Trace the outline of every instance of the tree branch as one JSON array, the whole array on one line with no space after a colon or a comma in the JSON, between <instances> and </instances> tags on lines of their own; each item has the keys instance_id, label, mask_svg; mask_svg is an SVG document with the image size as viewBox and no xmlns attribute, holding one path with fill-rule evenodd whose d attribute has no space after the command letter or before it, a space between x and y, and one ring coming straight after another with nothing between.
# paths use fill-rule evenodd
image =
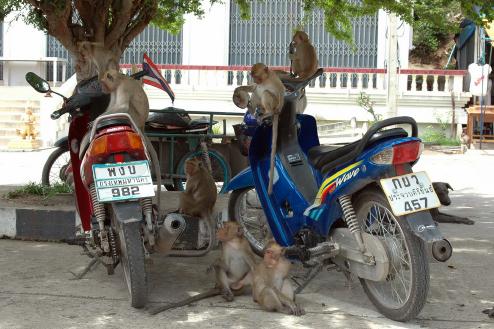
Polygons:
<instances>
[{"instance_id":1,"label":"tree branch","mask_svg":"<svg viewBox=\"0 0 494 329\"><path fill-rule=\"evenodd\" d=\"M127 29L120 39L120 45L121 49L125 49L138 34L143 31L146 26L148 25L155 15L157 8L157 2L156 0L152 2L150 7L146 8L142 8L136 18L127 28Z\"/></svg>"},{"instance_id":2,"label":"tree branch","mask_svg":"<svg viewBox=\"0 0 494 329\"><path fill-rule=\"evenodd\" d=\"M114 6L112 6L112 14L113 20L105 39L105 44L107 47L111 47L116 44L120 37L125 33L126 29L130 22L132 17L134 7L134 2L139 2L141 1L124 0L114 2Z\"/></svg>"}]
</instances>

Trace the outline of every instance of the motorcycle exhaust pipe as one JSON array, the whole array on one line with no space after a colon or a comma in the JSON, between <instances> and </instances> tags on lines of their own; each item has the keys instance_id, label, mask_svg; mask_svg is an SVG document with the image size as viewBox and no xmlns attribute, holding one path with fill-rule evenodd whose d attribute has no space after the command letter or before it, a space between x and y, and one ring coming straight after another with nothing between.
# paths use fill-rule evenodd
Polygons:
<instances>
[{"instance_id":1,"label":"motorcycle exhaust pipe","mask_svg":"<svg viewBox=\"0 0 494 329\"><path fill-rule=\"evenodd\" d=\"M158 238L156 242L156 250L160 253L166 254L170 251L177 240L186 228L186 224L185 220L181 214L175 213L169 213L166 217L162 225L158 230Z\"/></svg>"},{"instance_id":2,"label":"motorcycle exhaust pipe","mask_svg":"<svg viewBox=\"0 0 494 329\"><path fill-rule=\"evenodd\" d=\"M440 262L445 262L451 258L453 249L450 243L447 239L443 239L432 243L432 247L431 249L432 255L434 259Z\"/></svg>"}]
</instances>

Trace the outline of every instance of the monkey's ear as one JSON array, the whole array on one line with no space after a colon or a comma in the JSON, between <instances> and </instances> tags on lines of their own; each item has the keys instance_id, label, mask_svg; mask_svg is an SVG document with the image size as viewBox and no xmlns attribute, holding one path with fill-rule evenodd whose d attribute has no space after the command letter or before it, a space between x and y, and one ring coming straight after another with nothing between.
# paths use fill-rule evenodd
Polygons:
<instances>
[{"instance_id":1,"label":"monkey's ear","mask_svg":"<svg viewBox=\"0 0 494 329\"><path fill-rule=\"evenodd\" d=\"M450 185L449 183L446 183L446 187L451 190L454 190Z\"/></svg>"},{"instance_id":2,"label":"monkey's ear","mask_svg":"<svg viewBox=\"0 0 494 329\"><path fill-rule=\"evenodd\" d=\"M237 229L236 234L238 237L242 237L243 235L243 230L241 226L238 226Z\"/></svg>"}]
</instances>

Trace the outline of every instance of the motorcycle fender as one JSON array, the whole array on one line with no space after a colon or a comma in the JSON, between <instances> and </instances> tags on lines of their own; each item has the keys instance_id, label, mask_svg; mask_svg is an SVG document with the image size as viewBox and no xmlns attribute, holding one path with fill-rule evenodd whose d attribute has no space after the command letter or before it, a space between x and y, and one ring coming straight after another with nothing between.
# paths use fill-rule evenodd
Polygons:
<instances>
[{"instance_id":1,"label":"motorcycle fender","mask_svg":"<svg viewBox=\"0 0 494 329\"><path fill-rule=\"evenodd\" d=\"M143 219L142 210L139 202L134 201L130 202L114 202L110 204L115 215L116 220L120 223L124 224L134 222L139 222Z\"/></svg>"},{"instance_id":2,"label":"motorcycle fender","mask_svg":"<svg viewBox=\"0 0 494 329\"><path fill-rule=\"evenodd\" d=\"M55 147L64 147L68 149L69 146L68 141L68 136L65 136L56 141L54 144Z\"/></svg>"},{"instance_id":3,"label":"motorcycle fender","mask_svg":"<svg viewBox=\"0 0 494 329\"><path fill-rule=\"evenodd\" d=\"M247 167L236 175L228 184L225 191L227 192L235 190L237 190L250 187L254 187L254 181L252 171L250 167Z\"/></svg>"},{"instance_id":4,"label":"motorcycle fender","mask_svg":"<svg viewBox=\"0 0 494 329\"><path fill-rule=\"evenodd\" d=\"M420 238L426 242L433 242L443 240L443 237L438 227L435 223L429 211L422 211L414 213L402 217L408 224L410 228L415 235Z\"/></svg>"}]
</instances>

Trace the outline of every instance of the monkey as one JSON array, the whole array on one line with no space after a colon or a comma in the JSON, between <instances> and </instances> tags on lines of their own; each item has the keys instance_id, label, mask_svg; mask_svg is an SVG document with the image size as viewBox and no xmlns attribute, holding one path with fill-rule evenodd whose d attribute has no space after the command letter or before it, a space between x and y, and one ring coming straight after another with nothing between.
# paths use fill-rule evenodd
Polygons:
<instances>
[{"instance_id":1,"label":"monkey","mask_svg":"<svg viewBox=\"0 0 494 329\"><path fill-rule=\"evenodd\" d=\"M462 153L466 153L466 149L470 149L471 147L471 140L469 135L467 134L466 129L465 127L462 131L460 139L461 143L461 147Z\"/></svg>"},{"instance_id":2,"label":"monkey","mask_svg":"<svg viewBox=\"0 0 494 329\"><path fill-rule=\"evenodd\" d=\"M255 267L252 286L254 302L259 303L266 311L274 311L299 316L305 314L305 311L294 302L295 297L293 287L288 277L291 264L284 256L284 249L273 240L270 240L265 246L263 260Z\"/></svg>"},{"instance_id":3,"label":"monkey","mask_svg":"<svg viewBox=\"0 0 494 329\"><path fill-rule=\"evenodd\" d=\"M472 225L476 222L467 218L460 217L443 213L436 208L434 208L429 210L434 220L438 223L456 223L461 224ZM439 182L433 182L432 184L435 191L441 204L447 206L451 205L451 200L449 196L449 190L453 190L449 183Z\"/></svg>"},{"instance_id":4,"label":"monkey","mask_svg":"<svg viewBox=\"0 0 494 329\"><path fill-rule=\"evenodd\" d=\"M249 96L249 92L251 92L255 89L250 86L240 86L235 89L233 95L232 99L235 105L242 109L248 108L248 111L252 114L256 114L256 109L260 106L261 102L257 95L253 93Z\"/></svg>"},{"instance_id":5,"label":"monkey","mask_svg":"<svg viewBox=\"0 0 494 329\"><path fill-rule=\"evenodd\" d=\"M309 39L309 36L304 32L299 30L294 33L290 47L289 57L291 61L291 75L283 71L275 71L283 81L292 81L294 82L303 81L309 78L315 74L318 68L318 60L316 51Z\"/></svg>"},{"instance_id":6,"label":"monkey","mask_svg":"<svg viewBox=\"0 0 494 329\"><path fill-rule=\"evenodd\" d=\"M128 113L142 132L149 113L149 102L140 82L123 74L119 73L116 69L110 68L99 77L103 92L111 94L110 102L104 114L123 113Z\"/></svg>"},{"instance_id":7,"label":"monkey","mask_svg":"<svg viewBox=\"0 0 494 329\"><path fill-rule=\"evenodd\" d=\"M238 107L243 108L247 107L250 99L251 107L260 107L263 112L262 118L272 117L272 139L269 177L268 194L272 194L274 174L274 168L277 143L279 115L283 107L285 87L277 74L272 71L263 63L257 63L252 66L251 70L251 74L254 84L246 86L241 86L236 88L233 95L233 101ZM249 100L248 96L248 92L253 93Z\"/></svg>"},{"instance_id":8,"label":"monkey","mask_svg":"<svg viewBox=\"0 0 494 329\"><path fill-rule=\"evenodd\" d=\"M213 212L217 197L217 189L213 178L200 159L196 158L186 160L185 165L185 171L187 178L185 191L180 194L179 201L179 212L187 215L200 217L204 219L209 219Z\"/></svg>"},{"instance_id":9,"label":"monkey","mask_svg":"<svg viewBox=\"0 0 494 329\"><path fill-rule=\"evenodd\" d=\"M211 266L215 273L216 284L215 287L203 293L191 297L179 302L160 307L150 311L153 315L169 309L184 306L197 301L211 297L221 295L225 300L229 302L233 301L235 295L240 295L244 292L244 288L252 284L252 273L255 267L255 257L246 239L244 238L242 229L236 222L230 221L217 230L216 236L221 243L221 255Z\"/></svg>"}]
</instances>

